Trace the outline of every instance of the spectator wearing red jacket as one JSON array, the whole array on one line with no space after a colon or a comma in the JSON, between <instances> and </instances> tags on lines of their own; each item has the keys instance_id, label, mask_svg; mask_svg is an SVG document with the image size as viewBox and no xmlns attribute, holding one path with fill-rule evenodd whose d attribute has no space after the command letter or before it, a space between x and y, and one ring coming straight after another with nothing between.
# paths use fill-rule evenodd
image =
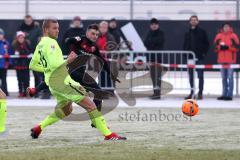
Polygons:
<instances>
[{"instance_id":1,"label":"spectator wearing red jacket","mask_svg":"<svg viewBox=\"0 0 240 160\"><path fill-rule=\"evenodd\" d=\"M232 28L230 24L225 22L221 30L216 36L214 40L215 47L217 55L217 60L219 64L223 64L227 65L236 63L237 61L237 49L239 44L239 40L238 36L234 33ZM222 81L222 94L219 98L218 96L218 100L232 100L233 96L234 81L233 77L234 69L230 68L223 68L221 69Z\"/></svg>"},{"instance_id":2,"label":"spectator wearing red jacket","mask_svg":"<svg viewBox=\"0 0 240 160\"><path fill-rule=\"evenodd\" d=\"M106 59L111 67L110 66L111 70L114 65L111 65L109 61L107 59L107 55L105 51L114 50L116 50L116 48L112 48L110 44L116 44L116 42L113 36L113 35L110 34L108 30L109 25L107 21L103 21L99 23L99 29L100 33L99 37L96 42L97 46L98 46L100 51L101 51L101 55ZM108 91L113 92L114 92L113 88L115 84L114 85L109 75L107 72L102 70L100 73L99 81L100 87Z\"/></svg>"}]
</instances>

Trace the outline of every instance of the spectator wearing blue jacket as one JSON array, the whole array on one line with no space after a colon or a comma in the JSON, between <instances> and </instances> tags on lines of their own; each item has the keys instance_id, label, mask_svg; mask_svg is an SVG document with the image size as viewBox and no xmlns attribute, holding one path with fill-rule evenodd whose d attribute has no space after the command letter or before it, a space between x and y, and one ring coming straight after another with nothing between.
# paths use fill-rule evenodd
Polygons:
<instances>
[{"instance_id":1,"label":"spectator wearing blue jacket","mask_svg":"<svg viewBox=\"0 0 240 160\"><path fill-rule=\"evenodd\" d=\"M1 55L0 62L0 85L3 92L8 96L7 83L6 79L7 77L7 70L9 66L9 58L8 58L4 56L8 56L9 52L9 42L5 39L4 34L4 30L0 28L0 57Z\"/></svg>"}]
</instances>

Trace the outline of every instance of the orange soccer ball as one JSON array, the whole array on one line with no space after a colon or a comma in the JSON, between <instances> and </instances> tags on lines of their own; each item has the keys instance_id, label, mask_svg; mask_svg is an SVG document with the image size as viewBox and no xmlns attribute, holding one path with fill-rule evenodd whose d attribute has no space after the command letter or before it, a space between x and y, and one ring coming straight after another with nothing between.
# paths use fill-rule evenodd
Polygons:
<instances>
[{"instance_id":1,"label":"orange soccer ball","mask_svg":"<svg viewBox=\"0 0 240 160\"><path fill-rule=\"evenodd\" d=\"M188 116L193 116L197 114L199 110L199 108L197 102L193 99L188 99L184 101L182 106L182 110L183 114L187 115Z\"/></svg>"}]
</instances>

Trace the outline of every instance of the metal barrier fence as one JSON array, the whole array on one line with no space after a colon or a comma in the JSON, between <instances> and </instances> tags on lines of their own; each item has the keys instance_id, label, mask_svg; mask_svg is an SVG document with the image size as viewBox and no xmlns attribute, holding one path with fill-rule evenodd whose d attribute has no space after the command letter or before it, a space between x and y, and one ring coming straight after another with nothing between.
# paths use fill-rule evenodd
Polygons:
<instances>
[{"instance_id":1,"label":"metal barrier fence","mask_svg":"<svg viewBox=\"0 0 240 160\"><path fill-rule=\"evenodd\" d=\"M192 90L195 94L195 90L196 69L212 69L229 68L238 69L240 68L240 64L224 65L195 65L194 59L196 58L194 53L190 51L134 51L110 51L104 53L109 61L110 67L112 72L120 77L121 83L113 84L107 77L106 73L101 73L100 69L96 69L99 64L92 58L88 61L87 66L87 72L88 72L99 81L103 89L110 90L115 90L119 93L123 93L127 92L133 94L138 94L146 96L146 94L151 94L153 89L157 90L160 89L162 94L166 94L172 91L183 90ZM13 55L9 55L5 56L0 56L0 58L14 58L31 58L32 55L27 56ZM192 69L193 75L193 84L192 89L189 85L189 76L188 71ZM238 72L236 72L236 94L239 94L238 87L239 89L238 80ZM103 74L102 81L101 80L101 74ZM153 83L156 85L153 88ZM109 86L109 80L111 83ZM161 84L158 83L160 80Z\"/></svg>"},{"instance_id":2,"label":"metal barrier fence","mask_svg":"<svg viewBox=\"0 0 240 160\"><path fill-rule=\"evenodd\" d=\"M128 92L132 94L137 94L138 93L142 95L151 94L153 89L156 90L161 90L161 94L166 94L173 90L191 90L195 93L195 68L191 68L193 71L193 75L194 79L192 88L189 87L187 70L190 69L173 67L175 65L187 65L190 60L195 58L195 53L188 51L146 51L111 51L103 53L109 61L109 64L112 72L120 78L121 83L113 84L109 76L105 72L101 70L98 62L97 64L94 57L89 60L87 64L87 72L92 76L98 79L99 84L103 89L110 90L115 90L120 93ZM25 56L17 55L8 55L6 56L0 56L0 58L31 58L32 55ZM195 65L195 62L192 60L191 65ZM153 88L153 83L155 84Z\"/></svg>"},{"instance_id":3,"label":"metal barrier fence","mask_svg":"<svg viewBox=\"0 0 240 160\"><path fill-rule=\"evenodd\" d=\"M195 94L195 68L182 68L172 67L175 65L195 65L195 54L190 51L138 51L109 51L104 53L109 61L109 64L112 72L120 78L121 83L114 84L110 79L106 73L100 72L98 79L100 85L103 89L110 90L115 90L119 93L129 92L132 94L138 94L142 95L151 94L153 90L157 91L161 91L162 95L166 94L174 90L192 90ZM93 68L99 68L92 58L88 64L88 72L97 70ZM189 86L188 73L189 69L192 71L193 79L193 83L192 88Z\"/></svg>"}]
</instances>

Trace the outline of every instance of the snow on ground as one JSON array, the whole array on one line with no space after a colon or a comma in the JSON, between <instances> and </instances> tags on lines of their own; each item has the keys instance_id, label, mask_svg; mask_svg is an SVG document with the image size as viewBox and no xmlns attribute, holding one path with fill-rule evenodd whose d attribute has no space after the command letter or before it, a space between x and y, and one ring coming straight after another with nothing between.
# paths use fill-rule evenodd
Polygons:
<instances>
[{"instance_id":1,"label":"snow on ground","mask_svg":"<svg viewBox=\"0 0 240 160\"><path fill-rule=\"evenodd\" d=\"M183 97L176 97L172 96L168 97L167 95L160 100L151 100L147 98L137 98L136 101L136 105L132 106L128 106L123 100L120 100L118 107L145 107L143 108L151 107L170 108L180 108L183 102ZM196 101L198 102L200 108L240 108L240 97L236 98L235 97L233 101L219 101L215 99L217 98L209 97L211 98L206 98L203 100ZM53 108L56 104L56 101L53 99L48 100L34 99L9 99L8 102L8 106L20 106L18 107L25 106L34 106L43 107L48 106L46 107L53 106Z\"/></svg>"}]
</instances>

